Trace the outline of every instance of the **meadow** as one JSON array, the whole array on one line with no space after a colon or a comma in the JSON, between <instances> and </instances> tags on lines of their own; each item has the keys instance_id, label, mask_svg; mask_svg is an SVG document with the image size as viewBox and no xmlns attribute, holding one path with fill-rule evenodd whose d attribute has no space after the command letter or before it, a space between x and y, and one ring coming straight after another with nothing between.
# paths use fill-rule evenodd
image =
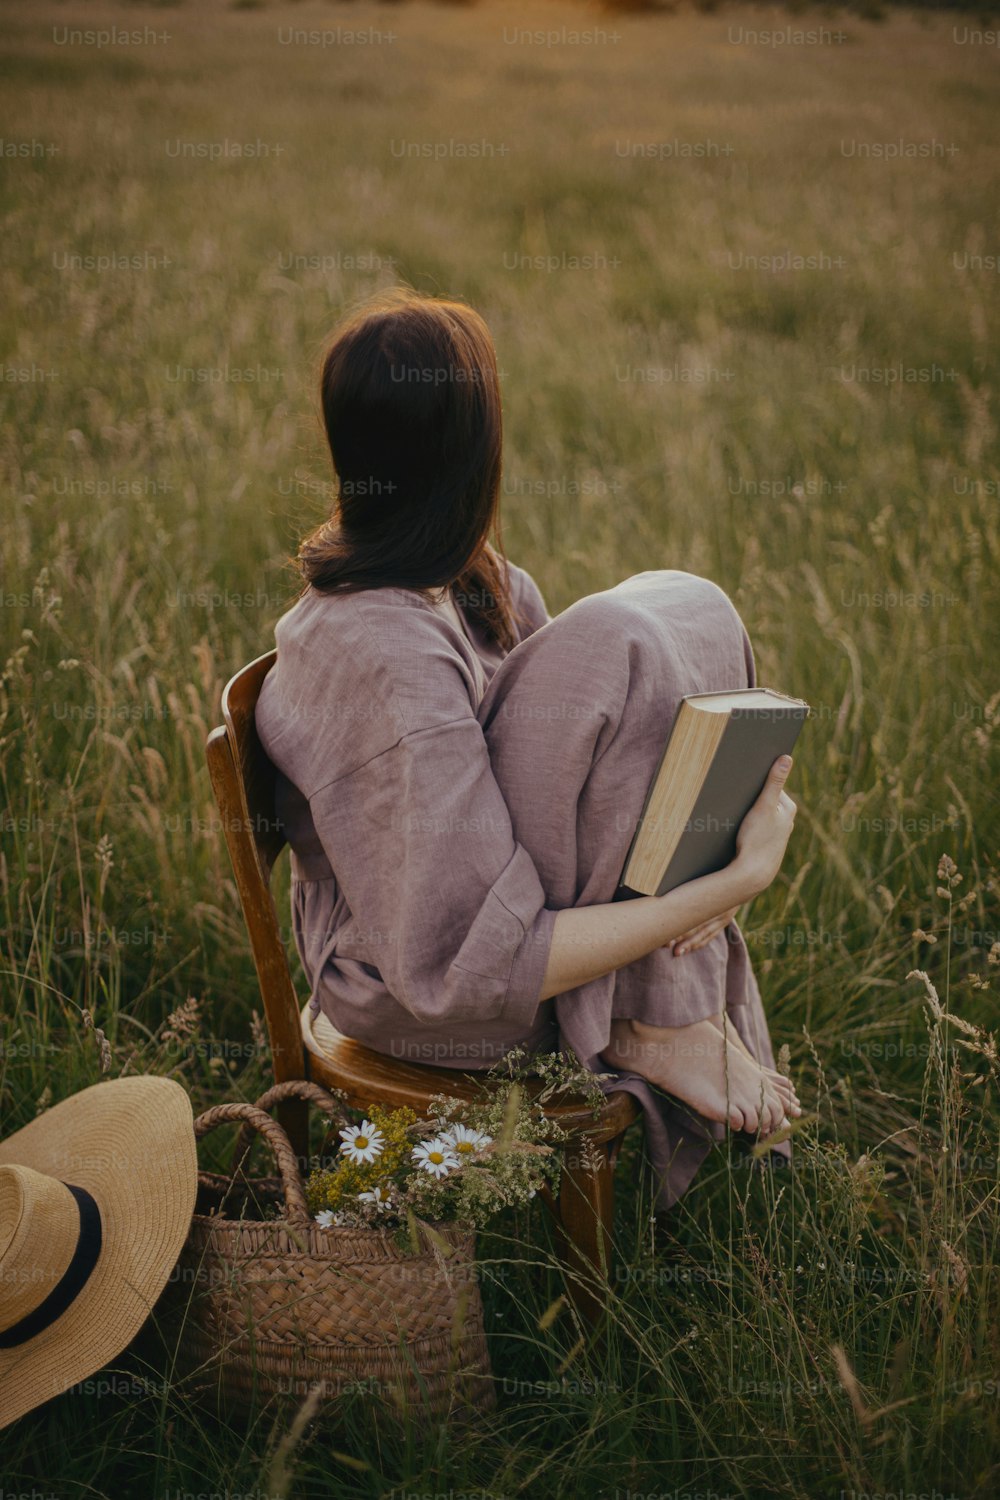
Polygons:
<instances>
[{"instance_id":1,"label":"meadow","mask_svg":"<svg viewBox=\"0 0 1000 1500\"><path fill-rule=\"evenodd\" d=\"M0 663L0 1117L5 1135L77 1088L130 1071L170 1072L206 1103L257 1096L267 1075L259 996L202 750L228 676L266 649L298 585L288 558L332 496L315 397L317 352L344 307L397 279L475 304L495 332L504 399L503 545L538 580L551 613L646 567L678 567L710 577L730 593L754 642L759 681L811 703L789 787L800 810L781 876L740 915L772 1024L806 1107L791 1172L750 1170L753 1158L720 1147L675 1212L669 1236L654 1235L633 1133L619 1175L609 1341L592 1348L562 1305L543 1212L514 1215L481 1241L482 1284L500 1405L470 1432L427 1424L398 1432L356 1399L326 1428L263 1412L252 1424L214 1422L170 1366L135 1354L0 1434L0 1490L57 1497L559 1497L991 1497L1000 1485L1000 1144L998 1140L1000 447L996 413L1000 52L974 17L753 8L631 17L565 3L154 5L0 3L3 62L0 296ZM139 34L139 41L94 41L108 27Z\"/></svg>"}]
</instances>

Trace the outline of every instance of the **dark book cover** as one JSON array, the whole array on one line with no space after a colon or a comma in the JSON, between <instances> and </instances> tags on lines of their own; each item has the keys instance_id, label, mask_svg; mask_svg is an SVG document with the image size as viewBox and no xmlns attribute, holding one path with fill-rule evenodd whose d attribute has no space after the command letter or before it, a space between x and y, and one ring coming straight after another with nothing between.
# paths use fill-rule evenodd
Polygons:
<instances>
[{"instance_id":1,"label":"dark book cover","mask_svg":"<svg viewBox=\"0 0 1000 1500\"><path fill-rule=\"evenodd\" d=\"M724 868L736 856L736 838L741 823L761 792L774 761L782 754L791 753L810 707L803 702L778 698L773 706L732 710L689 819L656 894L663 895L688 881ZM624 875L662 763L662 756L647 793L646 803L623 866ZM620 881L612 900L631 899L641 894Z\"/></svg>"}]
</instances>

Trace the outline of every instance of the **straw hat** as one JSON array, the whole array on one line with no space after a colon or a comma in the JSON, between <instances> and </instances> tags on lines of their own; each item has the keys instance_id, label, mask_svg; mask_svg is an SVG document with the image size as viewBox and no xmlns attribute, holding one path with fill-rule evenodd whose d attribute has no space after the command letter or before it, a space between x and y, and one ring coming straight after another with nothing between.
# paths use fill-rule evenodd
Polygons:
<instances>
[{"instance_id":1,"label":"straw hat","mask_svg":"<svg viewBox=\"0 0 1000 1500\"><path fill-rule=\"evenodd\" d=\"M197 1163L191 1104L182 1086L166 1077L137 1076L98 1083L57 1104L0 1144L0 1428L84 1379L120 1354L141 1328L176 1263L191 1223L197 1186Z\"/></svg>"}]
</instances>

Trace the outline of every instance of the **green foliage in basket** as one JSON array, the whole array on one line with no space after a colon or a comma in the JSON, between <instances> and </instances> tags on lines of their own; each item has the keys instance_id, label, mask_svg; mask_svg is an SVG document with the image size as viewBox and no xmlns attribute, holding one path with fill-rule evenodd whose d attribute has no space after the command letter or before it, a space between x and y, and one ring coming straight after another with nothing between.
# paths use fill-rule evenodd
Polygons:
<instances>
[{"instance_id":1,"label":"green foliage in basket","mask_svg":"<svg viewBox=\"0 0 1000 1500\"><path fill-rule=\"evenodd\" d=\"M407 1172L414 1142L411 1133L419 1122L415 1112L408 1108L391 1110L373 1104L363 1121L359 1115L361 1135L352 1136L354 1142L370 1140L370 1149L358 1146L348 1149L352 1141L345 1139L335 1166L326 1170L313 1170L306 1184L307 1203L312 1214L334 1214L337 1222L348 1222L339 1217L348 1207L358 1214L360 1195L380 1190L379 1197L372 1201L369 1217L374 1217L382 1193L388 1193L388 1184L398 1182Z\"/></svg>"},{"instance_id":2,"label":"green foliage in basket","mask_svg":"<svg viewBox=\"0 0 1000 1500\"><path fill-rule=\"evenodd\" d=\"M357 1123L340 1131L341 1147L335 1164L313 1169L306 1184L308 1207L322 1227L403 1226L412 1218L482 1227L502 1208L529 1201L544 1185L556 1187L560 1160L556 1147L567 1138L562 1126L546 1118L542 1106L558 1092L571 1092L598 1109L603 1097L595 1077L557 1054L528 1057L518 1049L490 1071L480 1099L466 1102L443 1094L431 1099L428 1117L420 1120L410 1108L391 1110L373 1104ZM522 1081L530 1074L545 1079L540 1092L530 1097Z\"/></svg>"}]
</instances>

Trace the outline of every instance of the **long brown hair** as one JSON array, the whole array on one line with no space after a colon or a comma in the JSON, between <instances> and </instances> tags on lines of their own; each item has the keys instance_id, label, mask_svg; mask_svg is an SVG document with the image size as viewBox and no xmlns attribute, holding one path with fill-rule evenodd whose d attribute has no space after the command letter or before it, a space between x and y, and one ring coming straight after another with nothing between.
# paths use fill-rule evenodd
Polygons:
<instances>
[{"instance_id":1,"label":"long brown hair","mask_svg":"<svg viewBox=\"0 0 1000 1500\"><path fill-rule=\"evenodd\" d=\"M392 585L426 592L452 584L458 606L506 651L516 645L507 562L499 532L502 424L499 378L493 341L484 320L471 306L401 286L381 291L360 305L335 329L323 355L320 388L323 419L338 486L331 516L302 540L297 560L306 585L322 592L346 592Z\"/></svg>"}]
</instances>

